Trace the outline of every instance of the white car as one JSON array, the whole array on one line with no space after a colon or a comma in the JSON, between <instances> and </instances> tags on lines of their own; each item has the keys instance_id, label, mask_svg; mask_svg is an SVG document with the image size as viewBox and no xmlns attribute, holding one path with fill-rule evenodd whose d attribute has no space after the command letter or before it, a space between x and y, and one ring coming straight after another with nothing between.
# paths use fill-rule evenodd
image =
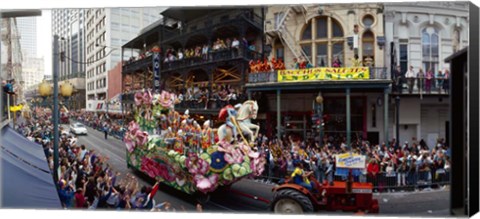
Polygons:
<instances>
[{"instance_id":1,"label":"white car","mask_svg":"<svg viewBox=\"0 0 480 219\"><path fill-rule=\"evenodd\" d=\"M71 125L70 126L70 132L74 133L74 134L78 135L82 134L87 135L87 129L83 124L79 123L75 123Z\"/></svg>"}]
</instances>

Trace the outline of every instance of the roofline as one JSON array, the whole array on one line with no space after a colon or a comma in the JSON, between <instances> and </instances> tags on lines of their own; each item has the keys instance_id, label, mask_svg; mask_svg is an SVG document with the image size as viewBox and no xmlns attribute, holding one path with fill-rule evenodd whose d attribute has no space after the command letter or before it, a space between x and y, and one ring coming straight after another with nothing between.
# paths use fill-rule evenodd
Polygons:
<instances>
[{"instance_id":1,"label":"roofline","mask_svg":"<svg viewBox=\"0 0 480 219\"><path fill-rule=\"evenodd\" d=\"M463 55L463 53L468 53L468 47L469 46L465 47L462 49L456 52L444 59L444 61L448 63L455 58L457 58L459 56Z\"/></svg>"}]
</instances>

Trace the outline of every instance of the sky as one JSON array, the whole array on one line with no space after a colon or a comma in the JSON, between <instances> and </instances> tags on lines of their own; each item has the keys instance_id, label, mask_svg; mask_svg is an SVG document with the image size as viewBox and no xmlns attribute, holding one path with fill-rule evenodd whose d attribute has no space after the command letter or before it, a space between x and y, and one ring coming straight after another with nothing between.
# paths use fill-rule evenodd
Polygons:
<instances>
[{"instance_id":1,"label":"sky","mask_svg":"<svg viewBox=\"0 0 480 219\"><path fill-rule=\"evenodd\" d=\"M51 10L42 10L42 16L38 17L37 22L37 56L44 57L44 63L45 75L52 75L52 52L51 29Z\"/></svg>"}]
</instances>

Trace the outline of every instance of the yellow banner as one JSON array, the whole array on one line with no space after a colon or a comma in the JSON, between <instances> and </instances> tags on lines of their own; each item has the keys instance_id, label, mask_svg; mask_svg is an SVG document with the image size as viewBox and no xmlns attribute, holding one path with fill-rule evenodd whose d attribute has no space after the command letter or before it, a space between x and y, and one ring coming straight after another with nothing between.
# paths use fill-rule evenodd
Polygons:
<instances>
[{"instance_id":1,"label":"yellow banner","mask_svg":"<svg viewBox=\"0 0 480 219\"><path fill-rule=\"evenodd\" d=\"M278 82L299 82L306 81L329 80L364 80L370 78L369 72L369 68L363 67L356 68L318 68L304 69L284 70L278 71Z\"/></svg>"}]
</instances>

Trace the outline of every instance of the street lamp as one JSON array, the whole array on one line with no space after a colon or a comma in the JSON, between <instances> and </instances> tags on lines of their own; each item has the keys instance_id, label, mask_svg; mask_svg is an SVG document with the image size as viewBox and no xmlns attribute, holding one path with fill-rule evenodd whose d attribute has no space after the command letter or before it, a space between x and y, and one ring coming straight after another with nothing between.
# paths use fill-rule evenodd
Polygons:
<instances>
[{"instance_id":1,"label":"street lamp","mask_svg":"<svg viewBox=\"0 0 480 219\"><path fill-rule=\"evenodd\" d=\"M65 105L68 106L68 99L72 94L74 89L72 84L67 80L61 85L60 86L60 94L64 97L66 101Z\"/></svg>"},{"instance_id":2,"label":"street lamp","mask_svg":"<svg viewBox=\"0 0 480 219\"><path fill-rule=\"evenodd\" d=\"M319 129L319 146L322 147L323 137L323 122L324 124L323 117L323 100L324 100L322 95L321 91L320 91L315 99L315 101L317 104L317 113L319 120L320 123L318 127Z\"/></svg>"},{"instance_id":3,"label":"street lamp","mask_svg":"<svg viewBox=\"0 0 480 219\"><path fill-rule=\"evenodd\" d=\"M45 105L45 101L48 96L51 95L52 91L52 89L50 85L49 85L45 80L40 83L38 88L38 92L43 99L42 107L43 106Z\"/></svg>"},{"instance_id":4,"label":"street lamp","mask_svg":"<svg viewBox=\"0 0 480 219\"><path fill-rule=\"evenodd\" d=\"M399 135L400 123L399 119L400 103L400 97L397 93L396 99L395 97L396 109L396 139L395 150L399 148Z\"/></svg>"}]
</instances>

